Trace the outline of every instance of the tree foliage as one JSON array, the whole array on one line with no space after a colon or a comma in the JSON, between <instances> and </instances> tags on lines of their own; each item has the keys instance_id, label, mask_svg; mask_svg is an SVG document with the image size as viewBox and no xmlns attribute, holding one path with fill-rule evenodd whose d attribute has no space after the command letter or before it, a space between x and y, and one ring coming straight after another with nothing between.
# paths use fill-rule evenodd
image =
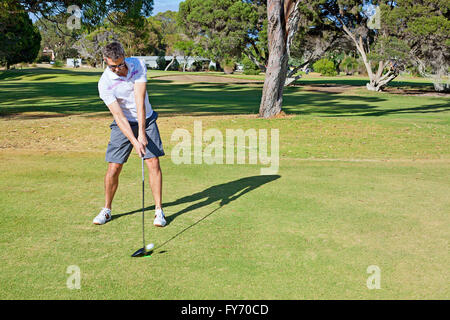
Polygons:
<instances>
[{"instance_id":1,"label":"tree foliage","mask_svg":"<svg viewBox=\"0 0 450 320\"><path fill-rule=\"evenodd\" d=\"M114 30L117 35L117 40L121 42L128 56L129 55L133 55L137 56L146 55L156 55L160 52L165 50L164 38L162 25L151 17L143 20L139 25L127 24L120 26L109 25L110 29Z\"/></svg>"},{"instance_id":2,"label":"tree foliage","mask_svg":"<svg viewBox=\"0 0 450 320\"><path fill-rule=\"evenodd\" d=\"M408 56L413 65L415 65L423 76L433 78L435 83L435 89L439 91L450 90L449 80L450 54L450 2L447 0L398 0L391 10L384 10L385 14L382 18L383 23L399 38L406 42L410 49Z\"/></svg>"},{"instance_id":3,"label":"tree foliage","mask_svg":"<svg viewBox=\"0 0 450 320\"><path fill-rule=\"evenodd\" d=\"M380 5L380 9L388 9L385 5L394 3L390 1L371 1L345 0L337 0L333 1L315 1L313 5L316 11L321 12L320 19L322 24L331 24L333 28L336 28L352 42L364 64L370 79L366 87L370 90L380 91L391 81L397 77L399 73L400 59L408 52L408 48L402 40L395 37L390 29L380 21L376 21L375 27L371 27L371 19L373 15L368 8L371 6ZM398 45L396 51L390 50L382 44L394 40Z\"/></svg>"},{"instance_id":4,"label":"tree foliage","mask_svg":"<svg viewBox=\"0 0 450 320\"><path fill-rule=\"evenodd\" d=\"M103 26L95 28L91 33L86 28L81 34L79 39L73 47L77 48L83 58L87 59L91 64L96 66L102 62L101 48L111 41L119 41L123 46L128 56L157 55L165 52L165 44L163 36L163 28L160 22L152 17L145 19L137 25L130 23L118 26L106 21ZM120 15L120 13L113 13L116 15Z\"/></svg>"},{"instance_id":5,"label":"tree foliage","mask_svg":"<svg viewBox=\"0 0 450 320\"><path fill-rule=\"evenodd\" d=\"M149 18L152 24L159 26L161 38L161 48L165 51L167 55L175 55L177 49L175 45L177 42L190 40L183 32L182 27L178 23L178 12L167 10L169 11L161 12L154 16Z\"/></svg>"},{"instance_id":6,"label":"tree foliage","mask_svg":"<svg viewBox=\"0 0 450 320\"><path fill-rule=\"evenodd\" d=\"M265 1L219 0L187 0L180 3L179 18L179 23L183 26L185 33L193 39L202 44L211 59L218 61L233 58L239 59L244 54L252 57L255 61L264 66L267 57L266 50L261 50L261 41L264 42L262 38L266 32L264 23L266 15L265 8Z\"/></svg>"},{"instance_id":7,"label":"tree foliage","mask_svg":"<svg viewBox=\"0 0 450 320\"><path fill-rule=\"evenodd\" d=\"M349 0L321 1L310 1L311 6L317 13L321 24L331 23L352 41L367 70L370 80L367 87L371 90L380 90L398 76L399 72L413 62L418 66L420 70L433 69L434 73L443 72L448 69L449 57L449 41L450 27L448 18L450 3L445 0L404 0L392 1L370 0L363 1ZM370 8L377 8L378 20L373 23L373 15Z\"/></svg>"},{"instance_id":8,"label":"tree foliage","mask_svg":"<svg viewBox=\"0 0 450 320\"><path fill-rule=\"evenodd\" d=\"M69 14L62 13L51 17L52 20L58 21L58 25L45 19L40 19L36 21L35 26L38 28L42 38L41 44L41 48L48 48L53 50L56 59L74 58L79 55L73 47L75 43L80 36L79 30L74 29L70 30L65 23L69 15Z\"/></svg>"},{"instance_id":9,"label":"tree foliage","mask_svg":"<svg viewBox=\"0 0 450 320\"><path fill-rule=\"evenodd\" d=\"M40 0L27 1L21 0L11 0L16 3L21 4L27 13L35 14L37 17L46 19L55 23L59 22L52 18L62 13L67 13L68 6L76 5L81 11L81 23L90 32L97 27L103 25L106 21L115 25L121 25L130 23L137 24L142 23L143 17L147 17L151 15L153 8L153 0L63 0L58 0L54 1ZM117 15L111 13L121 13Z\"/></svg>"},{"instance_id":10,"label":"tree foliage","mask_svg":"<svg viewBox=\"0 0 450 320\"><path fill-rule=\"evenodd\" d=\"M74 47L77 49L81 56L87 60L89 64L95 67L101 66L103 61L102 56L102 48L110 42L113 41L118 41L118 34L111 28L101 27L90 33L83 33L80 38L75 44Z\"/></svg>"},{"instance_id":11,"label":"tree foliage","mask_svg":"<svg viewBox=\"0 0 450 320\"><path fill-rule=\"evenodd\" d=\"M260 68L251 60L247 57L244 57L241 62L244 70L243 73L247 75L258 75L260 72Z\"/></svg>"},{"instance_id":12,"label":"tree foliage","mask_svg":"<svg viewBox=\"0 0 450 320\"><path fill-rule=\"evenodd\" d=\"M38 29L33 25L31 20L23 8L18 4L13 1L4 1L0 3L0 62L6 64L7 69L12 64L23 62L32 62L38 55L40 47L41 37Z\"/></svg>"}]
</instances>

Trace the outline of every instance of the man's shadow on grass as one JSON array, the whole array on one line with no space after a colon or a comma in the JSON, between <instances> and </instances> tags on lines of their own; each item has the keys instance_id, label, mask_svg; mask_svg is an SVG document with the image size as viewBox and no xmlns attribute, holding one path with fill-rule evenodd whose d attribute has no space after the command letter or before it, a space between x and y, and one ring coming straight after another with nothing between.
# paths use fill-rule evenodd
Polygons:
<instances>
[{"instance_id":1,"label":"man's shadow on grass","mask_svg":"<svg viewBox=\"0 0 450 320\"><path fill-rule=\"evenodd\" d=\"M280 178L282 176L276 175L263 175L259 176L253 176L239 179L210 187L204 190L168 203L163 203L163 208L189 203L196 202L177 212L166 217L167 224L169 224L176 218L181 215L189 212L209 205L220 200L219 206L205 216L186 228L158 247L159 248L178 236L182 233L191 228L208 217L219 209L247 193L252 191L265 184L271 182ZM140 212L142 212L142 208L136 210L112 216L112 220L125 216ZM155 205L144 208L146 211L155 209Z\"/></svg>"},{"instance_id":2,"label":"man's shadow on grass","mask_svg":"<svg viewBox=\"0 0 450 320\"><path fill-rule=\"evenodd\" d=\"M168 224L180 215L181 215L208 205L221 199L219 206L221 207L235 200L245 194L265 184L280 178L282 176L276 175L261 175L259 176L247 177L210 187L204 190L168 203L163 203L163 208L202 200L204 200L193 204L169 216L166 216L166 220ZM142 212L142 208L127 212L111 216L113 220L125 216L140 212ZM155 206L153 205L145 208L145 211L154 210Z\"/></svg>"},{"instance_id":3,"label":"man's shadow on grass","mask_svg":"<svg viewBox=\"0 0 450 320\"><path fill-rule=\"evenodd\" d=\"M279 175L263 175L257 176L248 177L225 183L210 187L200 192L184 197L172 202L164 204L164 207L173 206L202 200L191 205L183 209L182 210L167 217L167 222L169 223L182 214L207 206L215 202L220 200L219 207L221 207L231 202L265 184L280 178Z\"/></svg>"}]
</instances>

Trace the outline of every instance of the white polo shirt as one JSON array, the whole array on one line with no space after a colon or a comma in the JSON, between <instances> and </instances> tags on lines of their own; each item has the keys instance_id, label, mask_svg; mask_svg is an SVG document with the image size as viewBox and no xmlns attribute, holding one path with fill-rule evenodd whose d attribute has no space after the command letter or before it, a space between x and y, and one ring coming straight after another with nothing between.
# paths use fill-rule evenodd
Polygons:
<instances>
[{"instance_id":1,"label":"white polo shirt","mask_svg":"<svg viewBox=\"0 0 450 320\"><path fill-rule=\"evenodd\" d=\"M117 101L122 109L123 112L128 121L138 122L134 91L134 82L147 82L147 69L144 62L136 58L124 58L128 69L128 74L123 77L117 75L107 67L103 73L98 83L99 95L106 105L109 105L115 101ZM146 118L149 118L153 112L148 96L146 91L144 101L146 112Z\"/></svg>"}]
</instances>

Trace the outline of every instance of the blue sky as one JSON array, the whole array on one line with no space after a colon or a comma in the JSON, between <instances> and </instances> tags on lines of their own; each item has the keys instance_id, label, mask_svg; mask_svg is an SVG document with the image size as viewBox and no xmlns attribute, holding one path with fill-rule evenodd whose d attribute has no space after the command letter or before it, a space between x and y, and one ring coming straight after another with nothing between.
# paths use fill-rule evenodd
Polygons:
<instances>
[{"instance_id":1,"label":"blue sky","mask_svg":"<svg viewBox=\"0 0 450 320\"><path fill-rule=\"evenodd\" d=\"M183 1L184 0L154 0L154 6L153 15L155 15L160 12L164 12L168 10L174 11L178 11L179 5L179 3Z\"/></svg>"}]
</instances>

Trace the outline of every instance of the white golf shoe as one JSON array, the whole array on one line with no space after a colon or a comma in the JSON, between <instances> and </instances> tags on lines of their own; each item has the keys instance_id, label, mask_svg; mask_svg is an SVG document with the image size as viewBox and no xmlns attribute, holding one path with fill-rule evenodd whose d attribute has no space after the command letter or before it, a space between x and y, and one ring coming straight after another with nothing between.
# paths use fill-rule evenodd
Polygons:
<instances>
[{"instance_id":1,"label":"white golf shoe","mask_svg":"<svg viewBox=\"0 0 450 320\"><path fill-rule=\"evenodd\" d=\"M160 227L164 227L166 224L166 222L163 210L161 209L163 208L159 208L155 210L155 216L154 223L153 221L154 226Z\"/></svg>"},{"instance_id":2,"label":"white golf shoe","mask_svg":"<svg viewBox=\"0 0 450 320\"><path fill-rule=\"evenodd\" d=\"M103 208L99 214L94 218L93 223L97 225L101 225L111 220L111 210L106 208Z\"/></svg>"}]
</instances>

